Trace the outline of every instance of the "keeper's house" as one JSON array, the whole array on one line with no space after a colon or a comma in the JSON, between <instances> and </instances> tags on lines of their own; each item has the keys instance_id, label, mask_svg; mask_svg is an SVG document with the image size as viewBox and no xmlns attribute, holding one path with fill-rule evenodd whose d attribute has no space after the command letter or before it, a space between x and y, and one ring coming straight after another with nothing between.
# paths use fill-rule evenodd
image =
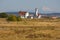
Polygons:
<instances>
[{"instance_id":1,"label":"keeper's house","mask_svg":"<svg viewBox=\"0 0 60 40\"><path fill-rule=\"evenodd\" d=\"M19 11L19 16L22 18L27 18L29 16L29 12L21 11Z\"/></svg>"}]
</instances>

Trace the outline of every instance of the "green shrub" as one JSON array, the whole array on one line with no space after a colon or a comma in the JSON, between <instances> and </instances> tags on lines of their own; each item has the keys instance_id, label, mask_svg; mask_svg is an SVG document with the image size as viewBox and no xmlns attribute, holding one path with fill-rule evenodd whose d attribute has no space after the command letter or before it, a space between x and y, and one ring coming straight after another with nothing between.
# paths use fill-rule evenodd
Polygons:
<instances>
[{"instance_id":1,"label":"green shrub","mask_svg":"<svg viewBox=\"0 0 60 40\"><path fill-rule=\"evenodd\" d=\"M21 21L21 18L19 17L14 16L16 15L9 15L7 19L9 21Z\"/></svg>"},{"instance_id":2,"label":"green shrub","mask_svg":"<svg viewBox=\"0 0 60 40\"><path fill-rule=\"evenodd\" d=\"M17 21L16 16L14 15L9 15L7 19L9 21Z\"/></svg>"},{"instance_id":3,"label":"green shrub","mask_svg":"<svg viewBox=\"0 0 60 40\"><path fill-rule=\"evenodd\" d=\"M18 16L17 19L17 21L21 21L22 20L20 16Z\"/></svg>"}]
</instances>

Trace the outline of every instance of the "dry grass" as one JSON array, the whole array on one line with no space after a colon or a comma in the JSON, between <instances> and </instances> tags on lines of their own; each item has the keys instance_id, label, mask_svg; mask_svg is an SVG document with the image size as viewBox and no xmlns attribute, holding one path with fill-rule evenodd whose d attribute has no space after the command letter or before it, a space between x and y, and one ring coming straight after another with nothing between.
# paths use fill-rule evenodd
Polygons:
<instances>
[{"instance_id":1,"label":"dry grass","mask_svg":"<svg viewBox=\"0 0 60 40\"><path fill-rule=\"evenodd\" d=\"M1 19L0 22L0 40L60 40L60 20L59 22L60 19L54 19L56 20L52 19L44 19L46 20L38 19L23 19L22 21L18 22L8 22L4 19ZM2 20L3 20L3 21L2 22Z\"/></svg>"}]
</instances>

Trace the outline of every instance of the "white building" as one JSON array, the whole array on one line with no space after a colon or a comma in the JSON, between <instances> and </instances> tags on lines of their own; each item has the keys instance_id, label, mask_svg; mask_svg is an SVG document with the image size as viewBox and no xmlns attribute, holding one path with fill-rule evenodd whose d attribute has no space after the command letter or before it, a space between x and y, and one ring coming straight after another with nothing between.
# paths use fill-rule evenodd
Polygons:
<instances>
[{"instance_id":1,"label":"white building","mask_svg":"<svg viewBox=\"0 0 60 40\"><path fill-rule=\"evenodd\" d=\"M19 14L21 18L27 18L29 16L29 12L21 11L20 10Z\"/></svg>"},{"instance_id":2,"label":"white building","mask_svg":"<svg viewBox=\"0 0 60 40\"><path fill-rule=\"evenodd\" d=\"M38 8L35 8L35 16L38 16Z\"/></svg>"},{"instance_id":3,"label":"white building","mask_svg":"<svg viewBox=\"0 0 60 40\"><path fill-rule=\"evenodd\" d=\"M29 15L29 12L26 12L25 17L26 19Z\"/></svg>"},{"instance_id":4,"label":"white building","mask_svg":"<svg viewBox=\"0 0 60 40\"><path fill-rule=\"evenodd\" d=\"M41 15L39 13L38 8L35 8L35 15L37 18L41 18Z\"/></svg>"},{"instance_id":5,"label":"white building","mask_svg":"<svg viewBox=\"0 0 60 40\"><path fill-rule=\"evenodd\" d=\"M35 14L31 13L33 14L30 13L29 15L29 12L24 11L20 11L19 14L21 18L32 18L30 19L37 18L41 18L41 16L38 11L38 8L35 8Z\"/></svg>"}]
</instances>

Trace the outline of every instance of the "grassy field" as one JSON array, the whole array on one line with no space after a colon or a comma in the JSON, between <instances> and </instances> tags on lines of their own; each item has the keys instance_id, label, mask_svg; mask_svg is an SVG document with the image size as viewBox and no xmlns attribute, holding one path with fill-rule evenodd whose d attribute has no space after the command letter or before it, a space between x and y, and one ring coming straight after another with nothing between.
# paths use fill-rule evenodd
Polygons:
<instances>
[{"instance_id":1,"label":"grassy field","mask_svg":"<svg viewBox=\"0 0 60 40\"><path fill-rule=\"evenodd\" d=\"M4 19L0 18L0 40L60 40L60 19L22 19L22 21L18 22L7 22L6 19Z\"/></svg>"}]
</instances>

